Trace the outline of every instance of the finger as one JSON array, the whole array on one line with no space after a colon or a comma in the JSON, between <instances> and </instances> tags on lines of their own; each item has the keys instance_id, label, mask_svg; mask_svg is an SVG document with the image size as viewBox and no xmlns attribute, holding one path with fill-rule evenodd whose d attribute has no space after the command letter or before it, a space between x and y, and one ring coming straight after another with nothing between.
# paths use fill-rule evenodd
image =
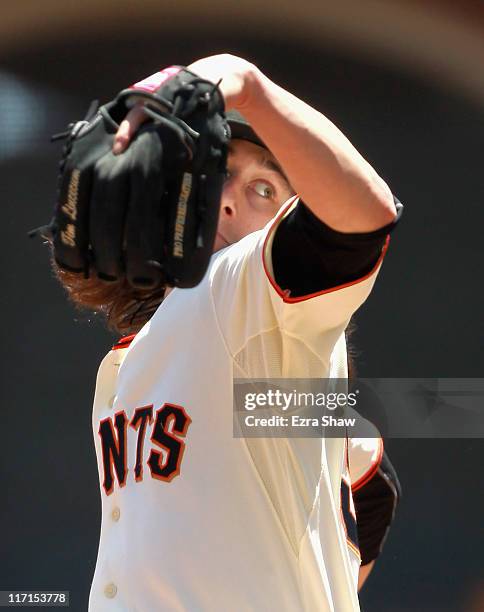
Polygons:
<instances>
[{"instance_id":1,"label":"finger","mask_svg":"<svg viewBox=\"0 0 484 612\"><path fill-rule=\"evenodd\" d=\"M161 141L156 133L152 131L139 134L134 141L132 154L133 160L130 176L130 200L128 210L126 240L126 256L127 278L132 286L140 288L153 288L160 282L162 274L160 266L154 266L153 262L162 263L164 212L162 206L162 194L164 189L163 178L160 174L162 150Z\"/></svg>"},{"instance_id":2,"label":"finger","mask_svg":"<svg viewBox=\"0 0 484 612\"><path fill-rule=\"evenodd\" d=\"M55 261L65 269L77 272L89 270L88 252L89 240L88 225L92 167L78 168L73 161L69 159L60 182L58 205L56 209L53 241Z\"/></svg>"},{"instance_id":3,"label":"finger","mask_svg":"<svg viewBox=\"0 0 484 612\"><path fill-rule=\"evenodd\" d=\"M162 145L160 137L155 130L147 130L141 132L136 137L132 145L132 166L131 164L128 213L126 225L126 265L127 279L132 286L140 288L155 288L162 280L162 272L161 265L163 253L164 228L165 224L165 212L162 206L162 197L164 190L164 181L160 169L162 165Z\"/></svg>"},{"instance_id":4,"label":"finger","mask_svg":"<svg viewBox=\"0 0 484 612\"><path fill-rule=\"evenodd\" d=\"M225 174L213 172L209 175L197 175L182 171L178 176L178 181L172 185L165 197L164 202L169 214L166 233L165 243L167 247L164 261L167 279L175 281L177 287L188 288L193 287L200 283L208 267L210 258L213 251L220 207L221 196ZM180 204L186 197L186 213L181 231L176 227L179 225L178 212Z\"/></svg>"},{"instance_id":5,"label":"finger","mask_svg":"<svg viewBox=\"0 0 484 612\"><path fill-rule=\"evenodd\" d=\"M113 153L117 155L123 152L127 148L138 128L149 118L144 111L144 106L142 102L138 102L136 106L131 109L125 118L121 123L115 136L113 144Z\"/></svg>"},{"instance_id":6,"label":"finger","mask_svg":"<svg viewBox=\"0 0 484 612\"><path fill-rule=\"evenodd\" d=\"M89 217L94 167L96 160L110 150L110 143L106 137L106 123L98 120L82 137L74 137L68 153L64 148L63 158L61 162L62 172L59 185L58 200L53 222L53 235L54 257L58 264L65 269L75 272L83 271L88 274L90 264L89 257Z\"/></svg>"},{"instance_id":7,"label":"finger","mask_svg":"<svg viewBox=\"0 0 484 612\"><path fill-rule=\"evenodd\" d=\"M118 280L124 273L124 264L122 255L126 209L129 195L128 167L129 161L126 155L117 157L109 150L96 164L94 172L89 222L93 264L99 278L110 281Z\"/></svg>"}]
</instances>

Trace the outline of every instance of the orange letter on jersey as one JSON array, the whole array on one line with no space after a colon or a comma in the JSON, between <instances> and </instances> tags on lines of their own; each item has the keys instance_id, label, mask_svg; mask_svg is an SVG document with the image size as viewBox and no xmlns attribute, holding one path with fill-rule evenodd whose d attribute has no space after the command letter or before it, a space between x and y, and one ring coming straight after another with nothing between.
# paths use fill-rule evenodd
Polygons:
<instances>
[{"instance_id":1,"label":"orange letter on jersey","mask_svg":"<svg viewBox=\"0 0 484 612\"><path fill-rule=\"evenodd\" d=\"M185 447L185 442L174 435L171 431L185 437L191 421L190 417L186 413L183 407L171 404L164 404L161 408L157 410L155 423L151 437L152 442L165 451L165 456L164 461L162 452L151 450L148 462L151 472L152 477L161 480L169 482L180 473L180 466ZM170 432L170 424L173 425Z\"/></svg>"},{"instance_id":2,"label":"orange letter on jersey","mask_svg":"<svg viewBox=\"0 0 484 612\"><path fill-rule=\"evenodd\" d=\"M124 410L114 414L114 421L117 434L116 436L113 426L112 419L109 417L101 421L98 432L101 438L101 442L104 474L104 478L103 487L107 495L111 494L114 488L113 465L115 469L117 478L120 486L122 487L126 484L127 468L126 456L127 446L126 433L128 420Z\"/></svg>"},{"instance_id":3,"label":"orange letter on jersey","mask_svg":"<svg viewBox=\"0 0 484 612\"><path fill-rule=\"evenodd\" d=\"M136 453L136 461L134 473L135 473L135 480L138 482L143 479L143 448L147 423L151 424L153 420L153 405L137 408L131 421L130 425L133 429L138 430L138 435Z\"/></svg>"}]
</instances>

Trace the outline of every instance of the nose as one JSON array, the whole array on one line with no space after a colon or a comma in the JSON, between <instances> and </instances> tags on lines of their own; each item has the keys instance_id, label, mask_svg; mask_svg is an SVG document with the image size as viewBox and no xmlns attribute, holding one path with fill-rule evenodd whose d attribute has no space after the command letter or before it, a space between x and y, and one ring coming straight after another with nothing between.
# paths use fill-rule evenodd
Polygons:
<instances>
[{"instance_id":1,"label":"nose","mask_svg":"<svg viewBox=\"0 0 484 612\"><path fill-rule=\"evenodd\" d=\"M230 179L225 182L222 192L220 216L227 218L234 218L236 213L235 199L235 195L233 185L229 184L231 183Z\"/></svg>"}]
</instances>

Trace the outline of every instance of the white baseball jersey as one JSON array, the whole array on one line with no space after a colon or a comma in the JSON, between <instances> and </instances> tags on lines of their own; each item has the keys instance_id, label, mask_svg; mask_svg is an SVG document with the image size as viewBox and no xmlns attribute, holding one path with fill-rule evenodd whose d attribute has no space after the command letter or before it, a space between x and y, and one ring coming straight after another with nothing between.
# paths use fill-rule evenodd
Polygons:
<instances>
[{"instance_id":1,"label":"white baseball jersey","mask_svg":"<svg viewBox=\"0 0 484 612\"><path fill-rule=\"evenodd\" d=\"M384 444L376 428L372 427L374 437L362 438L350 438L348 441L348 463L351 486L353 492L364 486L375 474L378 470L383 456Z\"/></svg>"},{"instance_id":2,"label":"white baseball jersey","mask_svg":"<svg viewBox=\"0 0 484 612\"><path fill-rule=\"evenodd\" d=\"M351 316L369 295L381 264L388 240L373 271L358 281L302 298L292 298L279 289L272 273L271 248L275 228L297 201L292 199L271 224L214 255L204 280L193 289L174 289L131 343L123 341L105 357L99 369L93 412L93 427L102 496L102 521L98 557L90 597L90 611L168 612L317 611L351 612L359 609L356 586L359 559L356 548L347 542L342 506L341 483L345 473L345 439L331 438L238 439L233 437L233 378L320 377L345 377L348 371L344 331Z\"/></svg>"}]
</instances>

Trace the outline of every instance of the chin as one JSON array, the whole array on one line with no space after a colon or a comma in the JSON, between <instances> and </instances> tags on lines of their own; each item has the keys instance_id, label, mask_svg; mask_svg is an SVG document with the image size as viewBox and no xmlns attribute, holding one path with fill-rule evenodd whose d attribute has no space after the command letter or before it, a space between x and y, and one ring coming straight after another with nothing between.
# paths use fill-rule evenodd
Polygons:
<instances>
[{"instance_id":1,"label":"chin","mask_svg":"<svg viewBox=\"0 0 484 612\"><path fill-rule=\"evenodd\" d=\"M213 249L213 253L215 253L229 246L230 246L231 243L230 243L217 233Z\"/></svg>"},{"instance_id":2,"label":"chin","mask_svg":"<svg viewBox=\"0 0 484 612\"><path fill-rule=\"evenodd\" d=\"M225 249L226 248L231 245L226 243L222 243L218 241L214 245L212 254L214 254L221 250Z\"/></svg>"}]
</instances>

